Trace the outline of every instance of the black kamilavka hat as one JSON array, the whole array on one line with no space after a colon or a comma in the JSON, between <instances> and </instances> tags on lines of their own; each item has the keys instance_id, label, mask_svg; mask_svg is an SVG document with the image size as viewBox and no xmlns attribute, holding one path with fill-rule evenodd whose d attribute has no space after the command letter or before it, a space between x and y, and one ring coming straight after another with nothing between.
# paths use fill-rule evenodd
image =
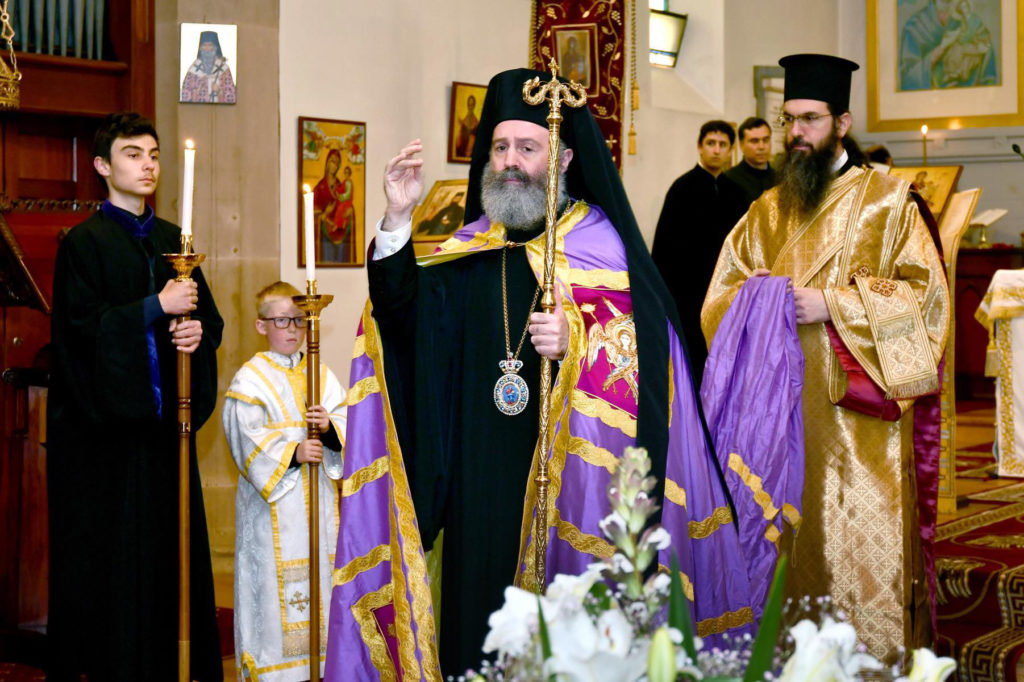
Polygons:
<instances>
[{"instance_id":1,"label":"black kamilavka hat","mask_svg":"<svg viewBox=\"0 0 1024 682\"><path fill-rule=\"evenodd\" d=\"M859 65L852 61L835 56L819 54L796 54L780 58L779 63L785 70L784 100L807 99L826 102L838 107L844 112L849 110L849 106L852 72L859 69Z\"/></svg>"},{"instance_id":2,"label":"black kamilavka hat","mask_svg":"<svg viewBox=\"0 0 1024 682\"><path fill-rule=\"evenodd\" d=\"M675 304L652 259L638 227L618 172L603 136L588 107L572 108L563 104L560 137L575 153L566 173L568 197L599 206L610 219L625 246L633 305L633 316L638 339L640 384L637 426L637 445L647 448L657 471L665 472L668 437L668 376L665 371L669 348L666 318L670 321L685 350L686 345ZM534 106L522 101L523 84L534 77L549 81L550 73L521 68L502 72L490 80L482 109L471 162L465 218L466 225L482 216L481 196L482 174L489 157L494 128L507 119L528 121L547 128L548 102Z\"/></svg>"}]
</instances>

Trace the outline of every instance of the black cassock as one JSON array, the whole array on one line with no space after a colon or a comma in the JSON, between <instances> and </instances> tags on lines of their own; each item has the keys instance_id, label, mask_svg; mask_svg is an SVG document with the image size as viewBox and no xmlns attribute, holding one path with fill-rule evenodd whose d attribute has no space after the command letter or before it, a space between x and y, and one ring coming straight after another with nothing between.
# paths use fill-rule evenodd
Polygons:
<instances>
[{"instance_id":1,"label":"black cassock","mask_svg":"<svg viewBox=\"0 0 1024 682\"><path fill-rule=\"evenodd\" d=\"M162 394L162 417L157 416L144 315L144 300L176 275L160 254L180 251L179 228L157 218L150 236L138 239L100 210L68 233L59 247L55 268L52 328L52 363L47 432L50 527L50 680L75 679L80 671L91 680L176 680L178 601L178 462L176 353L167 328L172 317L163 314L153 322ZM223 675L219 650L209 544L193 434L191 464L191 679L221 680ZM216 399L216 351L224 326L201 271L192 272L199 288L198 308L192 315L203 322L202 343L192 355L192 434L212 413Z\"/></svg>"},{"instance_id":2,"label":"black cassock","mask_svg":"<svg viewBox=\"0 0 1024 682\"><path fill-rule=\"evenodd\" d=\"M515 580L527 481L538 433L540 359L527 335L518 358L525 363L520 372L531 393L526 409L516 416L503 415L494 404L493 388L502 373L497 363L505 358L502 288L501 250L486 251L428 267L416 266L411 242L394 255L369 263L370 294L385 350L385 374L424 547L429 549L439 530L444 529L441 601L440 659L443 675L458 675L480 663L489 614L502 606L504 588ZM522 247L507 249L508 324L511 350L514 354L527 321L537 281ZM540 234L539 230L515 237L521 243Z\"/></svg>"},{"instance_id":3,"label":"black cassock","mask_svg":"<svg viewBox=\"0 0 1024 682\"><path fill-rule=\"evenodd\" d=\"M676 303L687 346L695 387L699 392L707 351L700 325L700 312L724 239L747 209L741 188L722 174L715 177L698 165L690 171L676 179L667 193L657 225L651 256Z\"/></svg>"}]
</instances>

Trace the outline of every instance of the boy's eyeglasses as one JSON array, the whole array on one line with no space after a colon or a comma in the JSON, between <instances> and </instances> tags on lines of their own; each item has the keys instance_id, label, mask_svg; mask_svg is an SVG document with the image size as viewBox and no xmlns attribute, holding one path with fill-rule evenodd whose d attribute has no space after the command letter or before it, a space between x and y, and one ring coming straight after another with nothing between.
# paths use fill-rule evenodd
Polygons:
<instances>
[{"instance_id":1,"label":"boy's eyeglasses","mask_svg":"<svg viewBox=\"0 0 1024 682\"><path fill-rule=\"evenodd\" d=\"M306 317L290 317L258 318L264 321L272 321L274 325L277 329L287 329L290 324L294 324L297 329L304 329L307 325Z\"/></svg>"}]
</instances>

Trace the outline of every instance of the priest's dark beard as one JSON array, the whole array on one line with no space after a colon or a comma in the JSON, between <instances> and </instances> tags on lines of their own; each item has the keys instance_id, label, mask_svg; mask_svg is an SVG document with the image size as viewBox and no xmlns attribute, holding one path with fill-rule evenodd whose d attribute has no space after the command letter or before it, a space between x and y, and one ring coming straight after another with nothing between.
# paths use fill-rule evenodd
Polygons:
<instances>
[{"instance_id":1,"label":"priest's dark beard","mask_svg":"<svg viewBox=\"0 0 1024 682\"><path fill-rule=\"evenodd\" d=\"M834 177L832 166L835 161L835 152L839 139L834 126L829 135L820 146L814 146L810 152L794 149L795 144L806 144L806 139L798 137L786 142L786 152L778 171L779 198L780 208L783 215L794 215L806 218L821 204Z\"/></svg>"},{"instance_id":2,"label":"priest's dark beard","mask_svg":"<svg viewBox=\"0 0 1024 682\"><path fill-rule=\"evenodd\" d=\"M481 202L488 219L493 223L500 223L511 231L527 231L532 230L544 224L546 209L547 172L543 171L534 176L516 168L508 168L500 172L494 171L490 163L486 163L483 171L481 193ZM566 176L563 172L559 177L559 182L557 206L560 212L568 200L566 184ZM507 185L505 181L513 177L521 181L523 185Z\"/></svg>"}]
</instances>

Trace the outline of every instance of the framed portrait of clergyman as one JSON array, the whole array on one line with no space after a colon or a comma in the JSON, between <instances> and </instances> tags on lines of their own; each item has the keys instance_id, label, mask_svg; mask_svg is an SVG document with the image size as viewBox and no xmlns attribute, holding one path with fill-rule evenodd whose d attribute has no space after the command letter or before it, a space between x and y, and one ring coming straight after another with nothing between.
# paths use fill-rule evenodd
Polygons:
<instances>
[{"instance_id":1,"label":"framed portrait of clergyman","mask_svg":"<svg viewBox=\"0 0 1024 682\"><path fill-rule=\"evenodd\" d=\"M487 89L485 85L478 85L461 82L453 82L451 88L451 101L448 134L448 149L447 160L451 163L470 163L480 115Z\"/></svg>"},{"instance_id":2,"label":"framed portrait of clergyman","mask_svg":"<svg viewBox=\"0 0 1024 682\"><path fill-rule=\"evenodd\" d=\"M237 99L238 56L237 25L182 23L181 28L179 94L179 101L183 103L234 104Z\"/></svg>"}]
</instances>

